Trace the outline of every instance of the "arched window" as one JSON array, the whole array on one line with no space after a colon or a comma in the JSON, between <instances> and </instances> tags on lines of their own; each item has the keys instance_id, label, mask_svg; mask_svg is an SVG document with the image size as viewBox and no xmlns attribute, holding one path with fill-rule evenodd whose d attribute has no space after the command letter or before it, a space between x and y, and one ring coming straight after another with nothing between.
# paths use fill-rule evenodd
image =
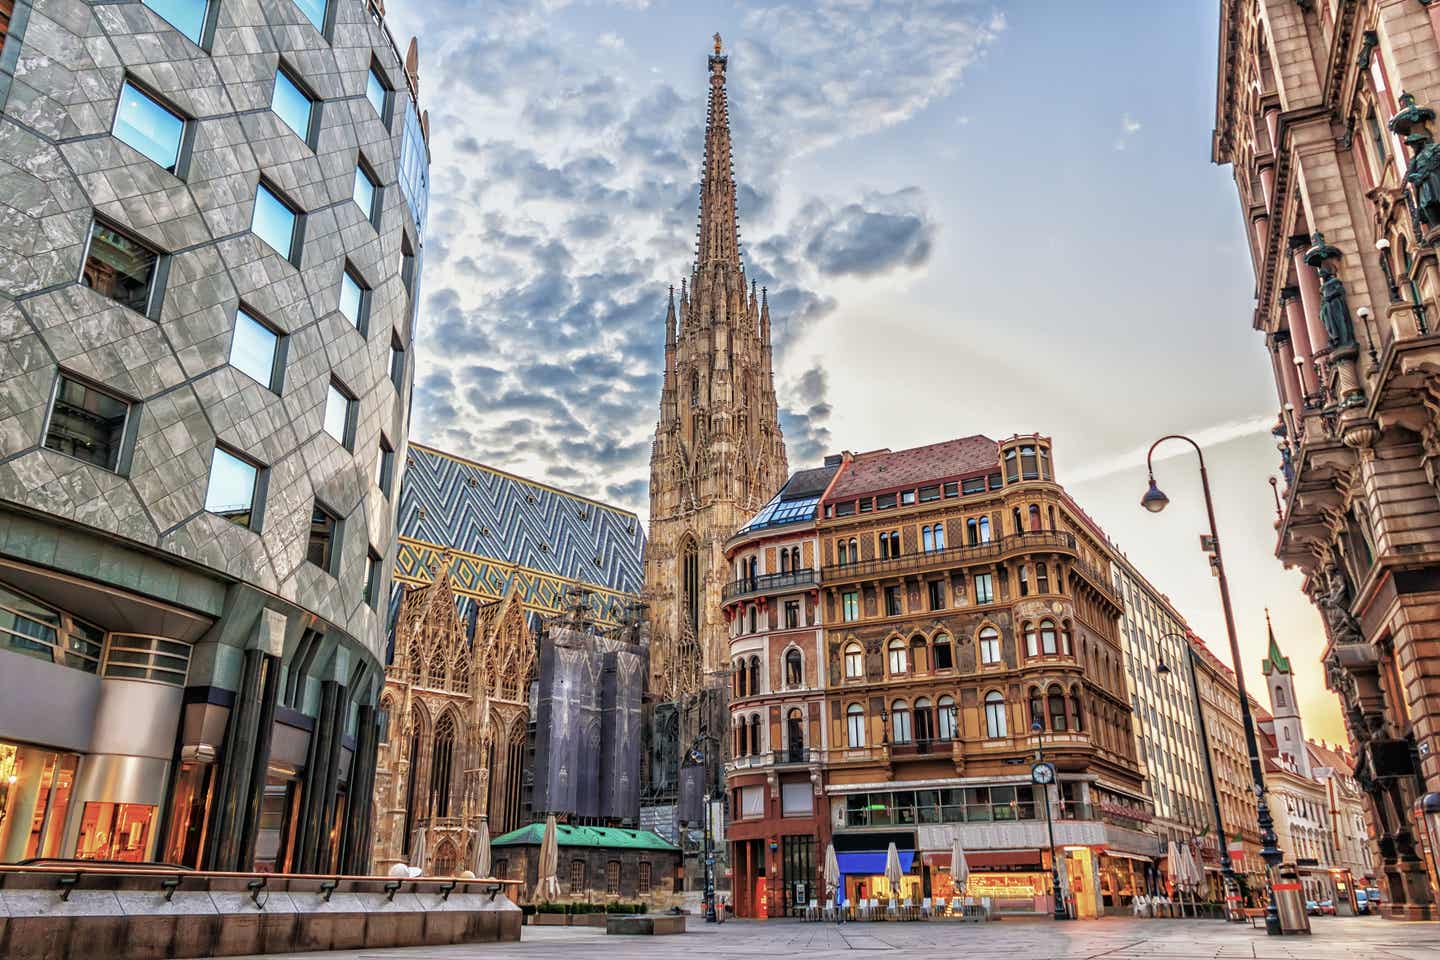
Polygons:
<instances>
[{"instance_id":1,"label":"arched window","mask_svg":"<svg viewBox=\"0 0 1440 960\"><path fill-rule=\"evenodd\" d=\"M1067 655L1072 654L1072 641L1070 625L1069 621L1062 621L1061 626L1061 642L1062 652Z\"/></svg>"},{"instance_id":2,"label":"arched window","mask_svg":"<svg viewBox=\"0 0 1440 960\"><path fill-rule=\"evenodd\" d=\"M850 643L845 649L845 677L852 679L864 677L864 663L862 647L857 643Z\"/></svg>"},{"instance_id":3,"label":"arched window","mask_svg":"<svg viewBox=\"0 0 1440 960\"><path fill-rule=\"evenodd\" d=\"M749 688L752 696L761 693L761 688L759 680L760 662L758 656L751 656L749 663Z\"/></svg>"},{"instance_id":4,"label":"arched window","mask_svg":"<svg viewBox=\"0 0 1440 960\"><path fill-rule=\"evenodd\" d=\"M1052 732L1066 732L1068 729L1066 709L1067 710L1066 698L1061 687L1057 685L1052 685L1047 692L1047 702L1050 718L1050 724Z\"/></svg>"},{"instance_id":5,"label":"arched window","mask_svg":"<svg viewBox=\"0 0 1440 960\"><path fill-rule=\"evenodd\" d=\"M701 399L700 375L698 370L691 370L691 400L692 406L699 406Z\"/></svg>"},{"instance_id":6,"label":"arched window","mask_svg":"<svg viewBox=\"0 0 1440 960\"><path fill-rule=\"evenodd\" d=\"M447 839L440 843L436 849L433 867L433 876L446 877L453 875L456 869L457 853L453 844Z\"/></svg>"},{"instance_id":7,"label":"arched window","mask_svg":"<svg viewBox=\"0 0 1440 960\"><path fill-rule=\"evenodd\" d=\"M928 698L920 697L914 702L914 723L915 739L922 744L934 740L935 734L934 713L932 703Z\"/></svg>"},{"instance_id":8,"label":"arched window","mask_svg":"<svg viewBox=\"0 0 1440 960\"><path fill-rule=\"evenodd\" d=\"M1044 704L1039 689L1035 687L1030 687L1028 693L1028 707L1032 731L1037 723L1043 730L1045 726Z\"/></svg>"},{"instance_id":9,"label":"arched window","mask_svg":"<svg viewBox=\"0 0 1440 960\"><path fill-rule=\"evenodd\" d=\"M910 743L913 739L912 720L908 704L903 700L897 700L892 703L891 710L891 719L892 741L898 744Z\"/></svg>"},{"instance_id":10,"label":"arched window","mask_svg":"<svg viewBox=\"0 0 1440 960\"><path fill-rule=\"evenodd\" d=\"M847 709L847 743L850 748L859 748L865 746L865 722L863 708L858 704L851 704Z\"/></svg>"},{"instance_id":11,"label":"arched window","mask_svg":"<svg viewBox=\"0 0 1440 960\"><path fill-rule=\"evenodd\" d=\"M950 740L955 738L957 734L957 719L955 702L953 697L946 695L939 698L938 705L938 735L941 740Z\"/></svg>"},{"instance_id":12,"label":"arched window","mask_svg":"<svg viewBox=\"0 0 1440 960\"><path fill-rule=\"evenodd\" d=\"M780 573L786 573L790 571L789 560L790 555L788 550L782 549L780 552Z\"/></svg>"},{"instance_id":13,"label":"arched window","mask_svg":"<svg viewBox=\"0 0 1440 960\"><path fill-rule=\"evenodd\" d=\"M849 554L848 543L845 539L841 539L837 541L837 561L839 565L846 565L851 562Z\"/></svg>"},{"instance_id":14,"label":"arched window","mask_svg":"<svg viewBox=\"0 0 1440 960\"><path fill-rule=\"evenodd\" d=\"M737 698L747 696L747 673L743 659L736 662L734 666L735 676L735 686Z\"/></svg>"},{"instance_id":15,"label":"arched window","mask_svg":"<svg viewBox=\"0 0 1440 960\"><path fill-rule=\"evenodd\" d=\"M790 549L790 567L792 571L800 570L801 554L800 548L797 546Z\"/></svg>"},{"instance_id":16,"label":"arched window","mask_svg":"<svg viewBox=\"0 0 1440 960\"><path fill-rule=\"evenodd\" d=\"M1025 636L1027 656L1034 657L1039 655L1038 636L1034 624L1027 621L1023 625L1023 631Z\"/></svg>"},{"instance_id":17,"label":"arched window","mask_svg":"<svg viewBox=\"0 0 1440 960\"><path fill-rule=\"evenodd\" d=\"M436 817L449 817L450 788L456 731L452 713L446 712L437 724L431 763L431 773L429 790Z\"/></svg>"},{"instance_id":18,"label":"arched window","mask_svg":"<svg viewBox=\"0 0 1440 960\"><path fill-rule=\"evenodd\" d=\"M981 664L996 664L1000 662L1000 639L998 630L988 626L981 629L978 636L978 642Z\"/></svg>"},{"instance_id":19,"label":"arched window","mask_svg":"<svg viewBox=\"0 0 1440 960\"><path fill-rule=\"evenodd\" d=\"M791 708L787 713L786 732L789 762L803 762L805 758L805 751L803 721L803 716L799 708Z\"/></svg>"},{"instance_id":20,"label":"arched window","mask_svg":"<svg viewBox=\"0 0 1440 960\"><path fill-rule=\"evenodd\" d=\"M748 611L748 632L752 634L757 632L758 616L756 607L753 604Z\"/></svg>"},{"instance_id":21,"label":"arched window","mask_svg":"<svg viewBox=\"0 0 1440 960\"><path fill-rule=\"evenodd\" d=\"M687 537L682 545L680 553L680 566L682 590L682 612L693 633L699 634L699 616L701 601L701 575L698 548L693 537Z\"/></svg>"},{"instance_id":22,"label":"arched window","mask_svg":"<svg viewBox=\"0 0 1440 960\"><path fill-rule=\"evenodd\" d=\"M980 517L978 521L979 542L983 544L991 542L991 531L990 520L988 516Z\"/></svg>"},{"instance_id":23,"label":"arched window","mask_svg":"<svg viewBox=\"0 0 1440 960\"><path fill-rule=\"evenodd\" d=\"M906 649L904 641L898 638L893 638L888 645L888 658L889 672L894 675L906 673Z\"/></svg>"},{"instance_id":24,"label":"arched window","mask_svg":"<svg viewBox=\"0 0 1440 960\"><path fill-rule=\"evenodd\" d=\"M801 653L798 649L792 648L785 653L785 668L786 684L789 689L802 686L804 682L803 671L803 658Z\"/></svg>"},{"instance_id":25,"label":"arched window","mask_svg":"<svg viewBox=\"0 0 1440 960\"><path fill-rule=\"evenodd\" d=\"M1083 732L1085 728L1084 725L1082 709L1082 697L1080 688L1078 686L1072 688L1070 699L1071 699L1071 709L1072 713L1073 727L1076 732Z\"/></svg>"},{"instance_id":26,"label":"arched window","mask_svg":"<svg viewBox=\"0 0 1440 960\"><path fill-rule=\"evenodd\" d=\"M932 653L933 669L938 670L945 670L952 669L954 664L952 647L950 638L946 633L935 634L932 644Z\"/></svg>"},{"instance_id":27,"label":"arched window","mask_svg":"<svg viewBox=\"0 0 1440 960\"><path fill-rule=\"evenodd\" d=\"M1057 636L1054 621L1047 618L1040 622L1040 632L1041 648L1046 655L1053 655L1057 653Z\"/></svg>"},{"instance_id":28,"label":"arched window","mask_svg":"<svg viewBox=\"0 0 1440 960\"><path fill-rule=\"evenodd\" d=\"M742 717L734 727L734 752L737 757L747 755L747 748L748 744L747 740L746 723Z\"/></svg>"},{"instance_id":29,"label":"arched window","mask_svg":"<svg viewBox=\"0 0 1440 960\"><path fill-rule=\"evenodd\" d=\"M1284 708L1288 706L1287 699L1283 687L1277 685L1275 689L1275 704L1276 708Z\"/></svg>"},{"instance_id":30,"label":"arched window","mask_svg":"<svg viewBox=\"0 0 1440 960\"><path fill-rule=\"evenodd\" d=\"M911 637L910 646L910 667L913 672L920 673L926 671L929 666L926 655L926 641L923 635L917 634Z\"/></svg>"},{"instance_id":31,"label":"arched window","mask_svg":"<svg viewBox=\"0 0 1440 960\"><path fill-rule=\"evenodd\" d=\"M1030 525L1031 532L1039 532L1042 528L1041 517L1039 507L1035 504L1031 504L1028 509L1028 513Z\"/></svg>"},{"instance_id":32,"label":"arched window","mask_svg":"<svg viewBox=\"0 0 1440 960\"><path fill-rule=\"evenodd\" d=\"M1047 563L1041 562L1036 566L1036 585L1037 593L1044 594L1050 592L1048 570Z\"/></svg>"},{"instance_id":33,"label":"arched window","mask_svg":"<svg viewBox=\"0 0 1440 960\"><path fill-rule=\"evenodd\" d=\"M985 697L986 734L989 739L1008 737L1006 717L1006 706L1003 694L997 691L990 691Z\"/></svg>"},{"instance_id":34,"label":"arched window","mask_svg":"<svg viewBox=\"0 0 1440 960\"><path fill-rule=\"evenodd\" d=\"M1028 570L1025 565L1021 565L1018 569L1018 584L1020 597L1028 596L1029 592Z\"/></svg>"},{"instance_id":35,"label":"arched window","mask_svg":"<svg viewBox=\"0 0 1440 960\"><path fill-rule=\"evenodd\" d=\"M760 755L762 751L761 738L761 717L757 714L751 716L750 723L750 754L756 756Z\"/></svg>"},{"instance_id":36,"label":"arched window","mask_svg":"<svg viewBox=\"0 0 1440 960\"><path fill-rule=\"evenodd\" d=\"M1012 520L1015 534L1023 534L1024 530L1022 515L1022 511L1018 506L1012 509Z\"/></svg>"}]
</instances>

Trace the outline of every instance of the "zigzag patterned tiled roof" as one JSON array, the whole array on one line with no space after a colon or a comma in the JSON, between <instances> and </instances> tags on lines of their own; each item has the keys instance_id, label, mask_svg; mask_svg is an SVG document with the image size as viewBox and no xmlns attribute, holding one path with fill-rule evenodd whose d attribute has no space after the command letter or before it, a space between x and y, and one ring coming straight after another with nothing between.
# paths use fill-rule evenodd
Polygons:
<instances>
[{"instance_id":1,"label":"zigzag patterned tiled roof","mask_svg":"<svg viewBox=\"0 0 1440 960\"><path fill-rule=\"evenodd\" d=\"M429 581L428 565L439 551L448 547L457 557L453 571L457 593L484 600L502 597L512 584L518 587L527 608L536 612L560 612L565 587L581 584L598 591L591 605L604 620L616 620L624 602L641 591L644 529L636 514L525 479L413 442L400 495L400 554L397 560L396 580L413 583Z\"/></svg>"}]
</instances>

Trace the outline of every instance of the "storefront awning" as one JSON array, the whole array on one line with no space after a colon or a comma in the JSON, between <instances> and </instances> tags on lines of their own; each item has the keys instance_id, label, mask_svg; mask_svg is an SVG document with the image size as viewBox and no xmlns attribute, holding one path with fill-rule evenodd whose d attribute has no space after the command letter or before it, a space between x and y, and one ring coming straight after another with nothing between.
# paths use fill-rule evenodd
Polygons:
<instances>
[{"instance_id":1,"label":"storefront awning","mask_svg":"<svg viewBox=\"0 0 1440 960\"><path fill-rule=\"evenodd\" d=\"M966 862L971 870L1010 867L1042 867L1041 851L1033 849L1013 851L967 851L965 855ZM951 852L928 852L923 855L924 862L934 868L948 869L951 865Z\"/></svg>"},{"instance_id":2,"label":"storefront awning","mask_svg":"<svg viewBox=\"0 0 1440 960\"><path fill-rule=\"evenodd\" d=\"M885 873L887 851L866 851L862 852L837 852L837 861L841 873L846 875L879 876ZM909 873L914 859L914 852L902 850L899 855L902 871Z\"/></svg>"},{"instance_id":3,"label":"storefront awning","mask_svg":"<svg viewBox=\"0 0 1440 960\"><path fill-rule=\"evenodd\" d=\"M1112 849L1106 849L1103 853L1103 855L1116 858L1122 858L1149 863L1154 862L1153 857Z\"/></svg>"}]
</instances>

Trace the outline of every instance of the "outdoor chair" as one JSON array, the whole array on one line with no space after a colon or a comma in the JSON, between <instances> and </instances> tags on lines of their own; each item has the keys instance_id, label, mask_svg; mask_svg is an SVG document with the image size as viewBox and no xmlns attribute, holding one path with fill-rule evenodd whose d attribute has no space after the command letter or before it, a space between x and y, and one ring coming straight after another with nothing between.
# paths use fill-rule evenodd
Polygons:
<instances>
[{"instance_id":1,"label":"outdoor chair","mask_svg":"<svg viewBox=\"0 0 1440 960\"><path fill-rule=\"evenodd\" d=\"M876 920L880 919L880 913L879 902L877 898L869 898L867 902L867 919L872 920Z\"/></svg>"},{"instance_id":2,"label":"outdoor chair","mask_svg":"<svg viewBox=\"0 0 1440 960\"><path fill-rule=\"evenodd\" d=\"M932 898L926 897L921 900L920 913L921 919L929 919L932 914Z\"/></svg>"},{"instance_id":3,"label":"outdoor chair","mask_svg":"<svg viewBox=\"0 0 1440 960\"><path fill-rule=\"evenodd\" d=\"M818 919L819 911L817 899L810 899L806 907L804 916L806 920L814 920Z\"/></svg>"},{"instance_id":4,"label":"outdoor chair","mask_svg":"<svg viewBox=\"0 0 1440 960\"><path fill-rule=\"evenodd\" d=\"M887 920L899 919L899 910L895 899L891 898L887 900L887 905L885 911L885 915Z\"/></svg>"},{"instance_id":5,"label":"outdoor chair","mask_svg":"<svg viewBox=\"0 0 1440 960\"><path fill-rule=\"evenodd\" d=\"M935 898L932 910L935 917L945 917L947 909L947 903L945 898Z\"/></svg>"},{"instance_id":6,"label":"outdoor chair","mask_svg":"<svg viewBox=\"0 0 1440 960\"><path fill-rule=\"evenodd\" d=\"M834 897L827 899L824 907L822 917L825 921L832 921L836 919L836 906Z\"/></svg>"}]
</instances>

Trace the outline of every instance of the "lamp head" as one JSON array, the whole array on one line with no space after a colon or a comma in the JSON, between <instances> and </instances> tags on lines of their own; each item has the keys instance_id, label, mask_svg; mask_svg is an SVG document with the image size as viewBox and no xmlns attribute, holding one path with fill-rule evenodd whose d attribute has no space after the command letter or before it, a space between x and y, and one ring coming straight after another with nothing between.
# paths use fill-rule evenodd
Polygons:
<instances>
[{"instance_id":1,"label":"lamp head","mask_svg":"<svg viewBox=\"0 0 1440 960\"><path fill-rule=\"evenodd\" d=\"M1043 725L1037 720L1032 722L1031 729L1033 733L1039 733L1043 731Z\"/></svg>"},{"instance_id":2,"label":"lamp head","mask_svg":"<svg viewBox=\"0 0 1440 960\"><path fill-rule=\"evenodd\" d=\"M1158 663L1155 669L1156 674L1167 675L1172 672L1168 664L1162 659Z\"/></svg>"},{"instance_id":3,"label":"lamp head","mask_svg":"<svg viewBox=\"0 0 1440 960\"><path fill-rule=\"evenodd\" d=\"M1157 487L1152 473L1149 483L1149 487L1140 502L1143 507L1153 513L1159 513L1169 504L1169 498Z\"/></svg>"}]
</instances>

